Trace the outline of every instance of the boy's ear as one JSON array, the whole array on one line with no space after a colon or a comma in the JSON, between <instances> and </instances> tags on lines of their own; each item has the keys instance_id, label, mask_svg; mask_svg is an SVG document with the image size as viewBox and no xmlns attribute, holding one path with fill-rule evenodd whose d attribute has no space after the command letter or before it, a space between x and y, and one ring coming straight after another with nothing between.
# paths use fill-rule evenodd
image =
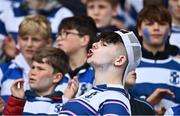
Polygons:
<instances>
[{"instance_id":1,"label":"boy's ear","mask_svg":"<svg viewBox=\"0 0 180 116\"><path fill-rule=\"evenodd\" d=\"M86 35L85 35L80 39L81 43L82 46L87 46L90 40L90 36Z\"/></svg>"},{"instance_id":2,"label":"boy's ear","mask_svg":"<svg viewBox=\"0 0 180 116\"><path fill-rule=\"evenodd\" d=\"M61 73L56 73L55 75L54 73L53 83L57 83L63 78L63 74Z\"/></svg>"},{"instance_id":3,"label":"boy's ear","mask_svg":"<svg viewBox=\"0 0 180 116\"><path fill-rule=\"evenodd\" d=\"M115 66L119 67L125 64L127 60L127 59L125 55L119 55L121 56L117 57L114 63Z\"/></svg>"}]
</instances>

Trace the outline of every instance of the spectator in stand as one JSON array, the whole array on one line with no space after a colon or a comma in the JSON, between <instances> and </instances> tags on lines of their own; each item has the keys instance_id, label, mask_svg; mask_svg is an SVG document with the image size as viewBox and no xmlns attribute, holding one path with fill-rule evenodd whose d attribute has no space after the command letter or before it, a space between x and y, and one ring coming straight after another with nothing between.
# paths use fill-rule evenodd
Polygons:
<instances>
[{"instance_id":1,"label":"spectator in stand","mask_svg":"<svg viewBox=\"0 0 180 116\"><path fill-rule=\"evenodd\" d=\"M98 29L98 32L115 31L120 29L117 26L112 24L112 23L113 17L117 15L117 9L119 5L119 4L118 0L88 0L86 1L87 9L87 15L93 18L95 22ZM128 27L122 23L120 24L122 29L126 29ZM121 23L117 20L113 22L114 23Z\"/></svg>"},{"instance_id":2,"label":"spectator in stand","mask_svg":"<svg viewBox=\"0 0 180 116\"><path fill-rule=\"evenodd\" d=\"M30 69L30 67L32 63L32 58L35 52L40 48L52 46L51 29L50 23L46 17L38 15L34 16L27 16L21 23L19 27L18 37L17 41L19 46L20 52L15 58L15 59L8 62L0 65L0 79L1 95L2 97L5 101L6 102L9 95L11 95L10 88L11 84L12 86L13 81L19 78L24 78L25 82L25 88L28 89L28 85L26 84L28 79L28 73Z\"/></svg>"},{"instance_id":3,"label":"spectator in stand","mask_svg":"<svg viewBox=\"0 0 180 116\"><path fill-rule=\"evenodd\" d=\"M29 74L29 83L31 90L28 90L24 92L23 83L23 79L21 79L15 80L11 87L11 90L12 94L9 98L3 114L6 115L48 115L59 114L62 103L64 103L69 99L74 97L78 89L78 82L77 78L74 78L73 81L69 82L65 95L60 91L54 91L55 88L59 82L63 77L64 73L68 72L69 68L68 62L69 60L67 55L61 50L57 48L54 48L50 47L48 48L43 48L37 51L33 57L32 64Z\"/></svg>"},{"instance_id":4,"label":"spectator in stand","mask_svg":"<svg viewBox=\"0 0 180 116\"><path fill-rule=\"evenodd\" d=\"M126 33L119 31L115 31L117 32L102 32L98 37L99 41L94 43L92 49L91 48L88 55L88 59L87 61L94 67L95 71L95 78L94 87L89 91L73 100L71 100L64 105L60 114L71 115L131 115L131 113L129 101L128 96L124 88L124 86L126 79L127 75L131 69L134 69L140 60L141 54L140 44L139 44L137 39L135 38L133 33L130 32ZM135 51L133 50L136 50L136 54L134 53ZM136 43L131 43L132 41ZM82 109L80 110L77 109Z\"/></svg>"},{"instance_id":5,"label":"spectator in stand","mask_svg":"<svg viewBox=\"0 0 180 116\"><path fill-rule=\"evenodd\" d=\"M77 16L73 17L65 18L60 24L58 29L59 31L57 35L57 47L60 48L65 51L65 53L69 56L70 60L69 63L71 70L70 72L66 74L63 80L57 87L58 90L65 90L66 87L69 79L74 78L72 77L77 76L79 81L79 89L77 95L78 96L83 94L92 88L92 85L94 81L94 71L92 67L86 62L87 58L87 52L96 39L96 31L97 31L95 23L93 19L87 16Z\"/></svg>"},{"instance_id":6,"label":"spectator in stand","mask_svg":"<svg viewBox=\"0 0 180 116\"><path fill-rule=\"evenodd\" d=\"M58 25L62 20L63 19L67 17L73 16L73 13L68 9L62 5L56 0L23 0L23 2L13 2L12 4L12 8L5 11L0 15L0 26L2 22L2 26L0 29L0 34L8 38L5 38L10 41L4 41L4 47L3 55L4 55L11 58L11 59L15 57L16 53L15 48L16 48L16 44L12 44L14 45L13 47L11 43L16 43L18 32L18 27L26 15L42 15L47 17L51 23L52 32L52 36L53 40L55 40L55 36L58 31ZM13 50L14 52L14 57L11 53L10 55L9 52L12 53Z\"/></svg>"},{"instance_id":7,"label":"spectator in stand","mask_svg":"<svg viewBox=\"0 0 180 116\"><path fill-rule=\"evenodd\" d=\"M170 14L166 8L162 6L148 6L143 8L141 12L139 13L137 21L137 28L139 37L142 44L142 56L143 56L139 65L136 70L137 76L138 77L136 83L131 90L131 94L137 97L144 97L149 103L155 107L157 115L158 114L163 114L165 110L166 109L179 103L180 103L180 99L178 99L180 96L180 90L179 86L180 84L178 80L180 68L179 62L176 61L173 57L177 55L178 53L178 48L174 46L168 44L167 40L169 37L171 33L171 27L172 19Z\"/></svg>"},{"instance_id":8,"label":"spectator in stand","mask_svg":"<svg viewBox=\"0 0 180 116\"><path fill-rule=\"evenodd\" d=\"M180 36L180 0L169 0L168 3L170 13L171 11L172 21L172 28L171 30L172 32L171 36L169 40L170 40L170 44L178 46L179 50L180 53L180 38L179 40Z\"/></svg>"}]
</instances>

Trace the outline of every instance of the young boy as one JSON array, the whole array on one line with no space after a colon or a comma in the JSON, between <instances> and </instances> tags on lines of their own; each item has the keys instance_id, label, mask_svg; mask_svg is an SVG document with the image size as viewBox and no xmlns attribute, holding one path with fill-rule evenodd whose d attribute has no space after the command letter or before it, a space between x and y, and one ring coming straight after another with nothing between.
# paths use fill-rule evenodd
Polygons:
<instances>
[{"instance_id":1,"label":"young boy","mask_svg":"<svg viewBox=\"0 0 180 116\"><path fill-rule=\"evenodd\" d=\"M167 9L162 6L148 6L144 8L141 11L138 16L137 23L138 34L140 37L142 44L142 57L140 65L138 66L136 70L137 76L138 77L135 85L132 90L132 94L137 97L142 97L144 98L151 103L151 105L155 106L158 115L159 114L163 114L164 110L178 103L180 103L179 94L180 90L179 86L180 84L178 80L180 68L179 63L174 60L172 56L176 56L178 52L178 49L174 46L169 45L167 41L171 33L171 16Z\"/></svg>"},{"instance_id":2,"label":"young boy","mask_svg":"<svg viewBox=\"0 0 180 116\"><path fill-rule=\"evenodd\" d=\"M9 56L12 60L12 56L14 58L16 54L15 48L16 50L16 45L12 46L11 44L16 44L18 36L18 27L23 20L25 16L32 15L42 15L48 18L49 19L52 30L52 36L53 40L55 40L55 36L58 31L58 22L59 24L62 20L63 19L67 17L73 16L73 13L67 8L63 5L59 3L59 0L17 0L13 1L8 1L6 2L11 2L10 5L11 7L8 9L3 11L0 16L0 35L1 37L1 33L5 38L3 43L3 52L2 56L4 56L6 58L1 61L8 60L9 62ZM11 54L13 50L14 52L15 53ZM6 8L8 7L6 6L5 6ZM10 40L12 41L7 41Z\"/></svg>"},{"instance_id":3,"label":"young boy","mask_svg":"<svg viewBox=\"0 0 180 116\"><path fill-rule=\"evenodd\" d=\"M30 69L30 66L32 62L32 58L35 52L40 48L51 46L52 42L51 35L51 27L49 22L47 18L43 16L37 15L35 16L28 16L23 20L19 26L18 39L18 44L20 51L20 52L15 58L15 59L7 63L3 64L0 65L0 75L1 95L4 100L7 101L8 96L11 95L10 88L11 84L12 86L13 81L19 78L24 78L25 82L26 83L28 79L28 73ZM25 88L28 89L28 84L25 84Z\"/></svg>"},{"instance_id":4,"label":"young boy","mask_svg":"<svg viewBox=\"0 0 180 116\"><path fill-rule=\"evenodd\" d=\"M141 57L141 48L139 43L137 39L132 32L122 32L118 31L116 32L105 32L98 36L99 40L98 42L94 43L92 49L90 49L87 62L91 64L94 67L95 71L95 86L89 91L73 100L71 100L64 105L60 114L73 115L131 115L131 111L129 102L128 97L123 85L125 84L126 79L128 72L135 68L139 61ZM77 109L82 109L80 110Z\"/></svg>"},{"instance_id":5,"label":"young boy","mask_svg":"<svg viewBox=\"0 0 180 116\"><path fill-rule=\"evenodd\" d=\"M87 15L94 19L95 22L98 29L98 32L110 31L114 31L118 30L118 27L114 25L111 24L112 21L116 19L112 18L117 15L117 11L119 3L119 1L117 0L88 0L86 1L87 9ZM122 23L119 25L121 25L121 29L125 29L128 27L126 26ZM121 23L119 22L121 21L116 20L118 21L113 21L116 22Z\"/></svg>"},{"instance_id":6,"label":"young boy","mask_svg":"<svg viewBox=\"0 0 180 116\"><path fill-rule=\"evenodd\" d=\"M56 89L59 90L65 90L68 80L75 76L75 74L78 78L79 82L79 89L77 95L78 96L84 94L84 93L92 88L92 86L94 79L94 72L91 66L86 62L87 58L87 52L90 47L95 40L96 34L96 26L92 18L91 18L87 16L77 16L75 17L70 17L63 20L59 26L59 30L57 38L57 44L58 48L60 48L65 51L65 52L69 57L70 59L69 63L71 70L70 72L65 75L65 77L57 87Z\"/></svg>"},{"instance_id":7,"label":"young boy","mask_svg":"<svg viewBox=\"0 0 180 116\"><path fill-rule=\"evenodd\" d=\"M32 60L32 65L29 74L29 85L31 89L24 92L23 85L23 79L19 79L15 81L14 82L11 88L12 95L9 99L6 108L5 106L4 114L7 115L43 115L58 114L61 108L63 102L64 103L65 102L62 96L63 94L62 92L58 91L54 91L56 87L60 80L62 80L64 74L69 71L68 60L68 56L61 50L57 48L43 48L39 50L38 50L34 56ZM78 81L75 77L74 80L69 83L64 97L69 98L70 98L74 97L78 89ZM23 114L22 112L23 109Z\"/></svg>"}]
</instances>

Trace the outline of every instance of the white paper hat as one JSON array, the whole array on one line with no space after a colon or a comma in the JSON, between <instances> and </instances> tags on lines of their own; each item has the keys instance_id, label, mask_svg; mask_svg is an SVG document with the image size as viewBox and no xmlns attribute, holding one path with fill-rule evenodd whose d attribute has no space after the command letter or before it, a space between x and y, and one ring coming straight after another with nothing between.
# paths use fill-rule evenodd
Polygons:
<instances>
[{"instance_id":1,"label":"white paper hat","mask_svg":"<svg viewBox=\"0 0 180 116\"><path fill-rule=\"evenodd\" d=\"M125 84L127 76L128 73L136 68L136 67L140 62L141 56L142 58L141 46L137 38L133 32L131 30L130 32L123 30L119 30L121 31L115 31L115 33L119 34L121 37L123 41L124 45L125 46L128 58L128 64L125 71L123 79L123 85Z\"/></svg>"}]
</instances>

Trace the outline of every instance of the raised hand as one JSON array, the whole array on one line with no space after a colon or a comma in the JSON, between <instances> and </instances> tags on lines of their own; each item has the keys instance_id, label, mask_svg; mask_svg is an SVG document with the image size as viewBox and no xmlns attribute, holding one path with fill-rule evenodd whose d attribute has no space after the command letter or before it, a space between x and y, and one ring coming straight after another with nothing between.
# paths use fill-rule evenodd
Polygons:
<instances>
[{"instance_id":1,"label":"raised hand","mask_svg":"<svg viewBox=\"0 0 180 116\"><path fill-rule=\"evenodd\" d=\"M125 88L127 89L132 86L136 83L136 77L137 79L135 70L133 70L129 72L127 76L125 84Z\"/></svg>"},{"instance_id":2,"label":"raised hand","mask_svg":"<svg viewBox=\"0 0 180 116\"><path fill-rule=\"evenodd\" d=\"M64 96L67 98L74 98L78 90L79 86L79 82L76 76L75 77L74 76L72 80L69 80L67 87L65 91Z\"/></svg>"},{"instance_id":3,"label":"raised hand","mask_svg":"<svg viewBox=\"0 0 180 116\"><path fill-rule=\"evenodd\" d=\"M24 83L23 79L18 79L14 81L11 87L11 92L13 96L19 98L23 99L25 94L24 89Z\"/></svg>"},{"instance_id":4,"label":"raised hand","mask_svg":"<svg viewBox=\"0 0 180 116\"><path fill-rule=\"evenodd\" d=\"M168 89L161 88L157 88L147 99L147 100L151 105L155 105L159 103L164 97L169 95L173 97L175 97L174 93Z\"/></svg>"},{"instance_id":5,"label":"raised hand","mask_svg":"<svg viewBox=\"0 0 180 116\"><path fill-rule=\"evenodd\" d=\"M16 47L16 43L13 37L11 37L13 36L9 34L4 40L3 43L3 50L6 55L10 58L14 58L19 52L17 48Z\"/></svg>"}]
</instances>

